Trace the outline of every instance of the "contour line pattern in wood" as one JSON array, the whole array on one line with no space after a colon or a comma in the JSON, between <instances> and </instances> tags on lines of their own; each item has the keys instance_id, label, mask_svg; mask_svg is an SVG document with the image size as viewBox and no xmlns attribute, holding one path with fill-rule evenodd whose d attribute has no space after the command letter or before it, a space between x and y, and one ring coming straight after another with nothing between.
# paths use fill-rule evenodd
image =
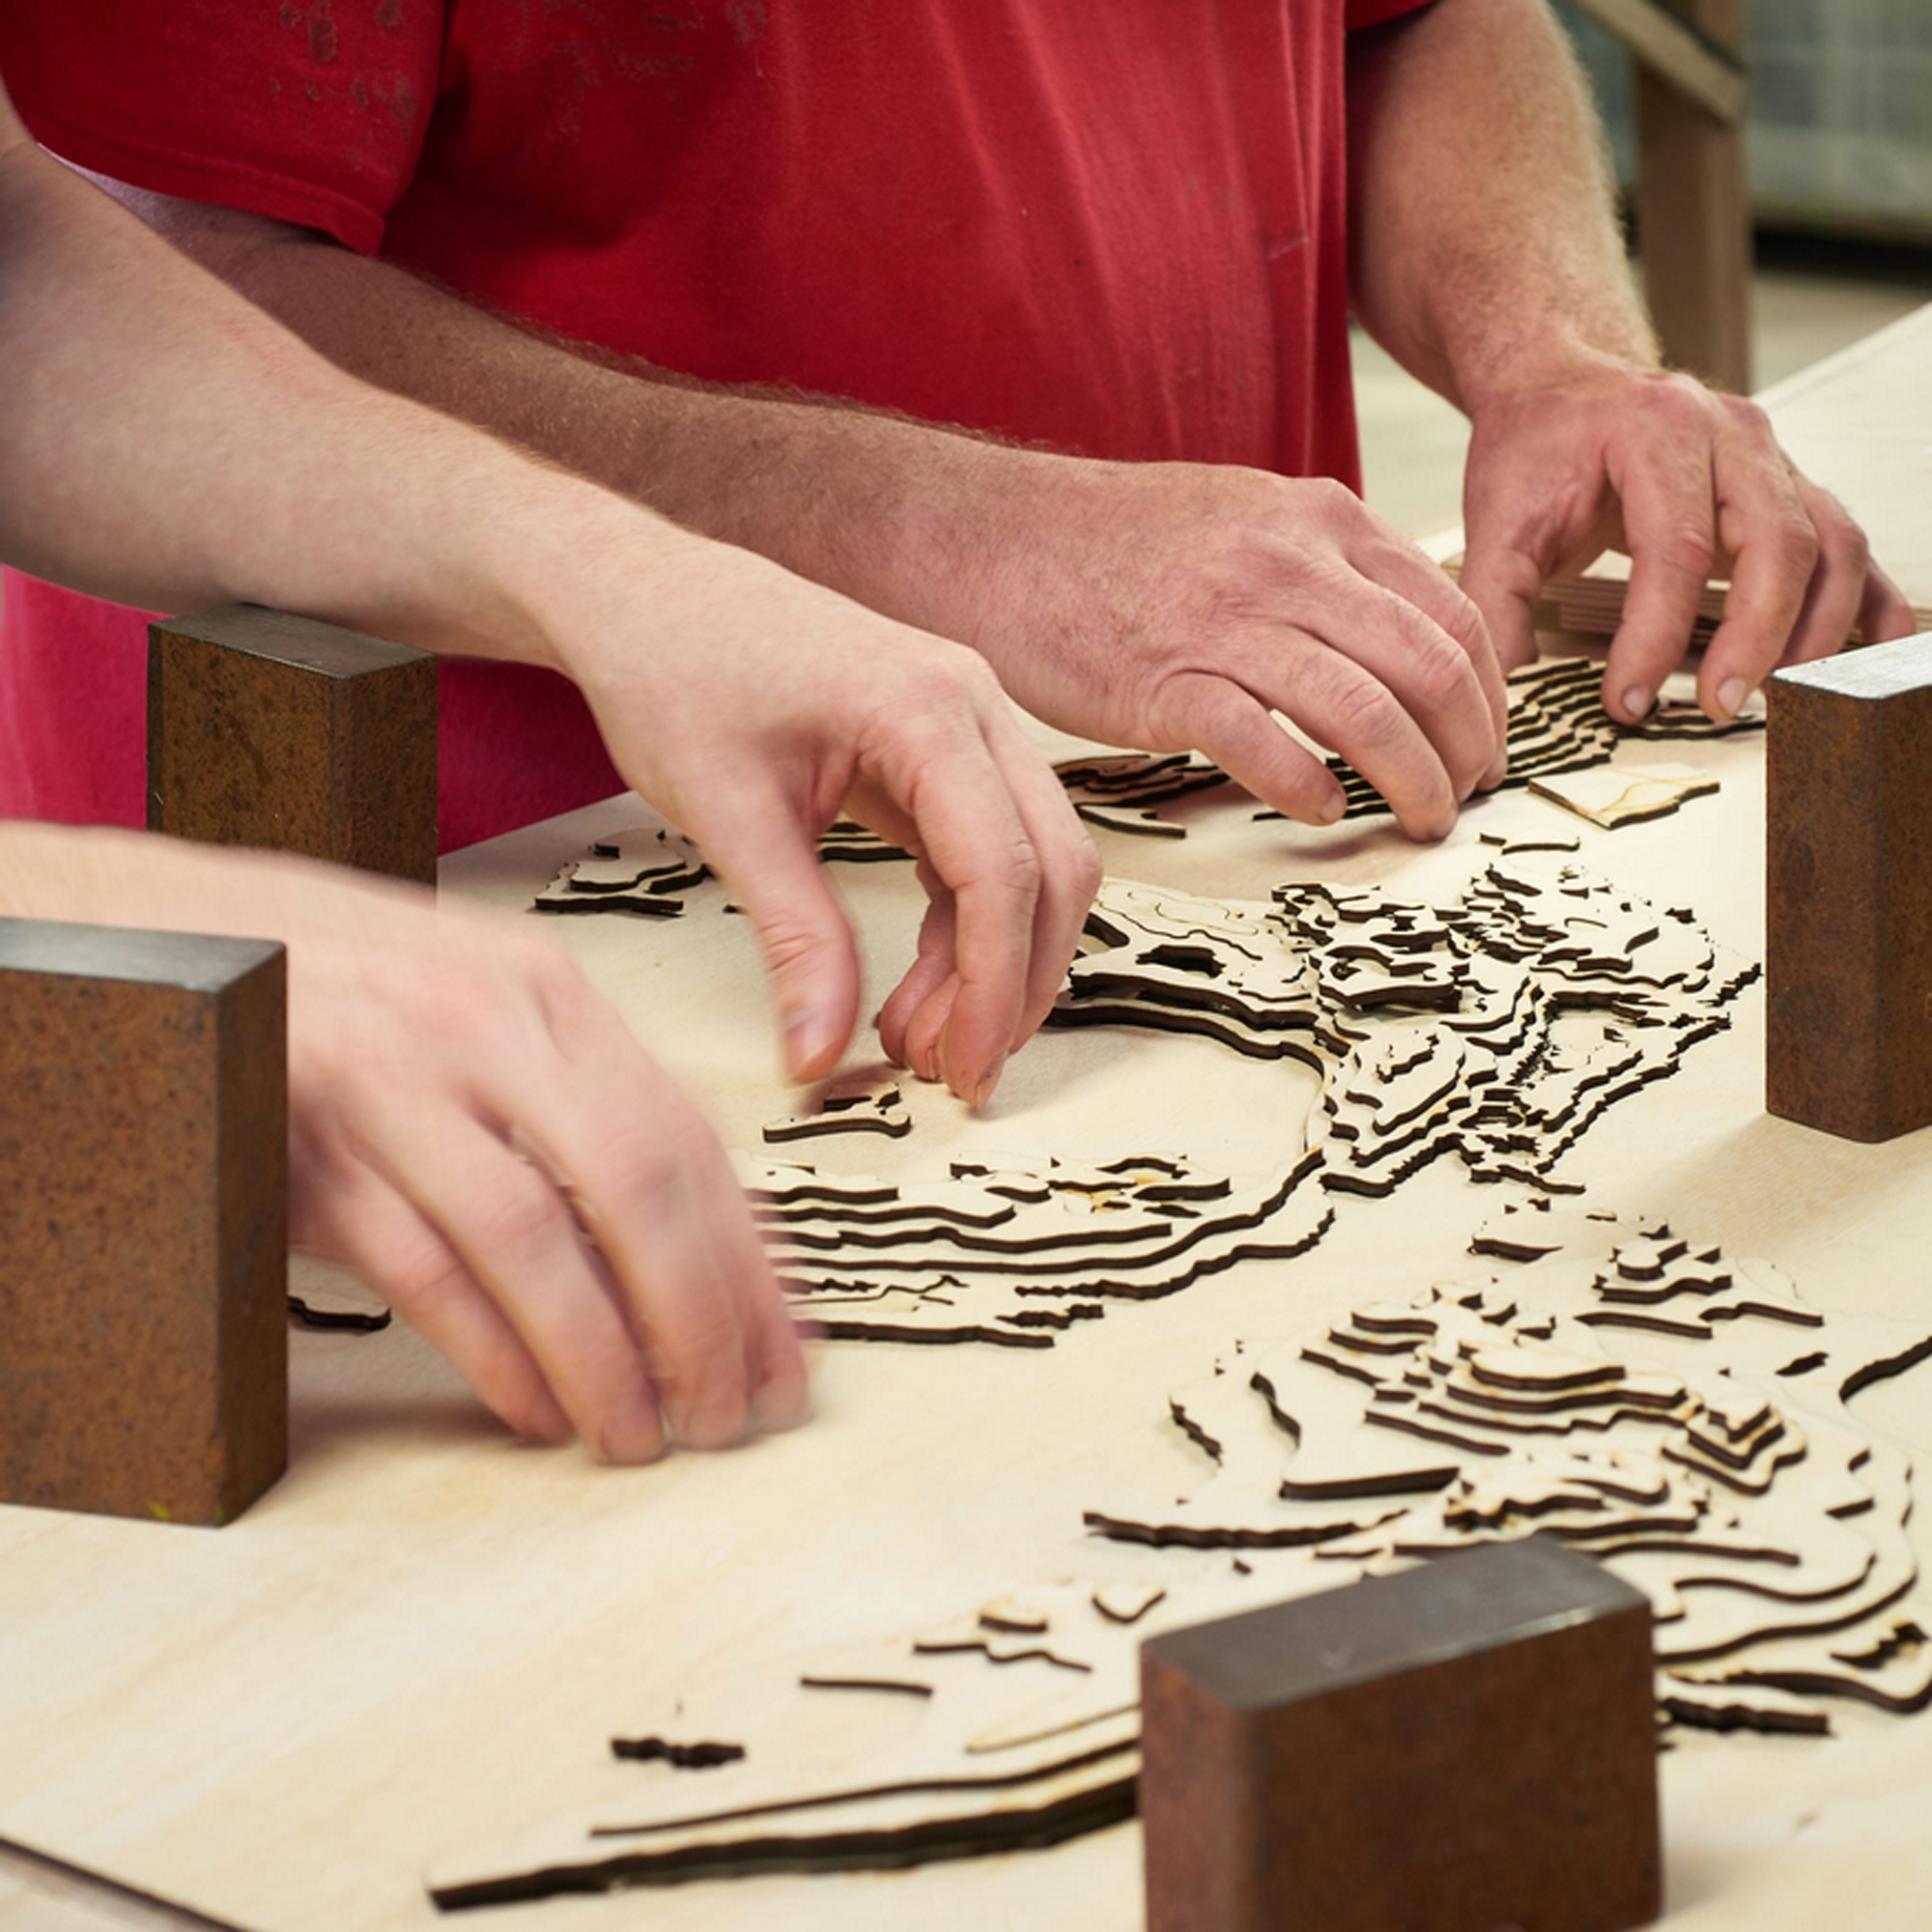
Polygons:
<instances>
[{"instance_id":1,"label":"contour line pattern in wood","mask_svg":"<svg viewBox=\"0 0 1932 1932\"><path fill-rule=\"evenodd\" d=\"M682 916L693 891L713 876L694 841L668 830L644 826L600 836L583 858L567 862L533 900L535 911L571 916L620 912L663 919ZM830 826L819 842L820 859L827 863L872 863L909 860L911 855L857 822L842 819Z\"/></svg>"},{"instance_id":2,"label":"contour line pattern in wood","mask_svg":"<svg viewBox=\"0 0 1932 1932\"><path fill-rule=\"evenodd\" d=\"M796 1313L831 1339L1048 1348L1071 1325L1100 1319L1113 1301L1161 1298L1241 1261L1297 1256L1318 1241L1333 1218L1311 1155L1264 1178L1237 1180L1205 1173L1173 1156L1151 1154L1097 1162L958 1160L947 1180L889 1182L871 1177L824 1175L810 1165L764 1163L740 1155L740 1171Z\"/></svg>"},{"instance_id":3,"label":"contour line pattern in wood","mask_svg":"<svg viewBox=\"0 0 1932 1932\"><path fill-rule=\"evenodd\" d=\"M1591 1551L1650 1597L1656 1611L1661 1707L1679 1721L1719 1729L1825 1730L1830 1700L1851 1697L1901 1714L1932 1702L1932 1612L1908 1535L1912 1471L1901 1448L1865 1429L1845 1407L1849 1393L1932 1356L1932 1326L1817 1311L1770 1264L1680 1237L1661 1219L1534 1201L1505 1210L1476 1235L1473 1252L1515 1263L1504 1274L1426 1289L1404 1301L1368 1302L1293 1341L1229 1351L1170 1398L1171 1419L1211 1464L1195 1491L1089 1511L1088 1527L1122 1541L1214 1548L1306 1545L1312 1559L1367 1575L1486 1541L1548 1532Z\"/></svg>"},{"instance_id":4,"label":"contour line pattern in wood","mask_svg":"<svg viewBox=\"0 0 1932 1932\"><path fill-rule=\"evenodd\" d=\"M1226 1577L1179 1589L1144 1584L1059 1582L999 1598L950 1622L881 1641L753 1662L627 1723L627 1764L609 1774L603 1810L571 1815L509 1851L498 1845L449 1861L429 1880L432 1898L447 1910L628 1886L782 1870L825 1871L896 1866L1049 1845L1131 1816L1138 1767L1138 1652L1148 1634L1265 1602L1268 1583Z\"/></svg>"},{"instance_id":5,"label":"contour line pattern in wood","mask_svg":"<svg viewBox=\"0 0 1932 1932\"><path fill-rule=\"evenodd\" d=\"M830 1083L812 1112L770 1122L761 1128L763 1141L771 1145L838 1134L870 1133L900 1139L911 1131L912 1120L898 1083L861 1076Z\"/></svg>"},{"instance_id":6,"label":"contour line pattern in wood","mask_svg":"<svg viewBox=\"0 0 1932 1932\"><path fill-rule=\"evenodd\" d=\"M1763 709L1756 705L1722 724L1710 720L1692 703L1663 700L1637 725L1622 725L1604 710L1601 695L1602 667L1592 660L1555 660L1519 669L1508 679L1510 769L1501 788L1524 787L1541 777L1607 762L1624 740L1650 742L1703 739L1762 730ZM1186 827L1151 809L1230 782L1224 771L1196 752L1089 756L1062 761L1054 767L1081 817L1099 827L1145 836L1183 838ZM1346 818L1386 813L1390 808L1373 785L1340 758L1330 758L1329 767L1344 786ZM1280 813L1265 809L1252 814L1259 820L1279 819Z\"/></svg>"},{"instance_id":7,"label":"contour line pattern in wood","mask_svg":"<svg viewBox=\"0 0 1932 1932\"><path fill-rule=\"evenodd\" d=\"M1690 1044L1730 1024L1725 1009L1759 969L1718 949L1687 910L1660 911L1571 863L1555 841L1520 841L1491 857L1456 904L1431 908L1369 890L1313 884L1278 887L1272 903L1213 901L1129 881L1106 880L1087 922L1087 943L1048 1021L1055 1025L1128 1025L1204 1035L1253 1058L1293 1058L1320 1072L1325 1085L1306 1130L1329 1190L1383 1196L1425 1163L1454 1152L1479 1180L1510 1179L1556 1189L1555 1165L1607 1106L1674 1070Z\"/></svg>"},{"instance_id":8,"label":"contour line pattern in wood","mask_svg":"<svg viewBox=\"0 0 1932 1932\"><path fill-rule=\"evenodd\" d=\"M711 875L693 841L666 829L642 827L611 834L594 842L587 857L567 863L535 898L535 911L570 915L623 912L649 917L673 918L683 915L688 895Z\"/></svg>"}]
</instances>

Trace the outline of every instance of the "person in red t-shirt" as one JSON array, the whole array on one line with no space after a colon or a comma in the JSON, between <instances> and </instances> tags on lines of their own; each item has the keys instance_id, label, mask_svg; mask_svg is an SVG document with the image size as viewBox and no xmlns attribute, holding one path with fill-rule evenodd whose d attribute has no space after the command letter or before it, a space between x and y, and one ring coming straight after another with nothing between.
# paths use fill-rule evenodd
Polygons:
<instances>
[{"instance_id":1,"label":"person in red t-shirt","mask_svg":"<svg viewBox=\"0 0 1932 1932\"><path fill-rule=\"evenodd\" d=\"M1091 737L1156 749L1197 745L1290 816L1325 822L1341 810L1334 780L1269 717L1279 709L1375 779L1411 834L1440 835L1468 792L1502 770L1500 668L1535 653L1529 616L1543 580L1619 543L1635 558L1630 605L1605 675L1610 709L1639 716L1682 653L1710 563L1732 566L1728 611L1700 671L1705 708L1727 716L1774 663L1908 629L1909 611L1840 508L1795 472L1751 407L1664 372L1624 260L1587 97L1543 0L1113 0L1104 8L1009 0L690 0L651 11L605 0L532 9L516 0L72 0L0 16L0 49L35 132L348 368L511 437L676 517L982 653L1029 710ZM137 630L15 582L6 600L16 808L126 815L136 803ZM1406 365L1472 414L1463 592L1358 504L1346 341L1351 289L1356 312ZM449 668L444 839L455 843L613 787L587 713L567 689L496 667ZM63 776L46 753L83 702L100 718L98 757Z\"/></svg>"}]
</instances>

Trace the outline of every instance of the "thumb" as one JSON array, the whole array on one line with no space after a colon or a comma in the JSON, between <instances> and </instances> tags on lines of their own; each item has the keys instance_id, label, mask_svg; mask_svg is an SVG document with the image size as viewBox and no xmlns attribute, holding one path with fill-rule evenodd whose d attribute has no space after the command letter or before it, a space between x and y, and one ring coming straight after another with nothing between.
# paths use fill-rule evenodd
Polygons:
<instances>
[{"instance_id":1,"label":"thumb","mask_svg":"<svg viewBox=\"0 0 1932 1932\"><path fill-rule=\"evenodd\" d=\"M822 1078L837 1065L856 1026L861 976L850 922L827 878L812 839L778 798L744 800L727 820L693 829L708 863L724 877L753 926L771 981L782 1035L786 1073L797 1083Z\"/></svg>"},{"instance_id":2,"label":"thumb","mask_svg":"<svg viewBox=\"0 0 1932 1932\"><path fill-rule=\"evenodd\" d=\"M1460 589L1475 604L1486 624L1504 673L1534 663L1539 655L1533 617L1543 587L1543 574L1534 557L1511 545L1483 534L1472 534L1459 575Z\"/></svg>"}]
</instances>

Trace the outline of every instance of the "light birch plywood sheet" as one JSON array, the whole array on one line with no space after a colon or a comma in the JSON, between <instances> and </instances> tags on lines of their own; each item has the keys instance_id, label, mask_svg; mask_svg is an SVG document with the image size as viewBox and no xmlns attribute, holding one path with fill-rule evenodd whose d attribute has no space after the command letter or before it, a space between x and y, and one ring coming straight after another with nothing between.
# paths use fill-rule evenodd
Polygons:
<instances>
[{"instance_id":1,"label":"light birch plywood sheet","mask_svg":"<svg viewBox=\"0 0 1932 1932\"><path fill-rule=\"evenodd\" d=\"M1164 1408L1177 1367L1232 1339L1296 1335L1382 1292L1467 1272L1466 1241L1506 1194L1440 1163L1405 1181L1392 1202L1344 1201L1323 1242L1295 1261L1252 1263L1082 1329L1049 1351L828 1347L818 1360L814 1426L742 1453L621 1473L506 1442L440 1362L409 1333L295 1335L293 1470L241 1524L219 1534L0 1510L0 1833L258 1932L409 1932L439 1923L422 1880L449 1856L526 1833L609 1794L608 1742L639 1709L730 1673L740 1660L881 1641L1056 1576L1186 1587L1230 1553L1124 1548L1086 1536L1080 1511L1131 1478L1185 1490L1199 1464ZM1762 993L1749 989L1674 1078L1613 1108L1569 1157L1594 1195L1776 1263L1814 1305L1909 1321L1931 1305L1932 1136L1873 1148L1830 1141L1761 1113ZM1690 1737L1663 1761L1669 1918L1682 1932L1794 1932L1841 1919L1848 1897L1870 1932L1919 1924L1932 1875L1920 1796L1932 1780L1932 1722L1846 1710L1833 1740ZM1430 901L1456 892L1485 857L1479 835L1579 837L1578 862L1662 905L1689 905L1720 945L1761 953L1762 743L1749 739L1698 747L1721 791L1687 816L1602 834L1521 793L1479 805L1445 847L1413 849L1383 820L1321 834L1204 810L1181 842L1096 832L1111 870L1175 890L1264 900L1282 880L1317 875ZM910 1136L829 1145L820 1158L909 1180L1019 1151L1101 1159L1128 1139L1229 1175L1265 1173L1298 1138L1318 1087L1309 1069L1217 1052L1211 1043L1102 1030L1045 1036L1017 1060L986 1119L909 1082ZM1139 1835L1129 1824L1048 1852L846 1879L771 1878L511 1909L517 1927L811 1927L1139 1926ZM548 926L746 1150L797 1101L781 1090L752 936L710 883L680 921L564 920ZM601 833L649 816L619 799L449 861L445 886L512 914ZM919 907L907 867L859 865L836 875L861 924L874 997L911 952ZM1853 1413L1932 1468L1932 1406L1923 1371L1859 1396ZM1284 1596L1324 1579L1294 1550L1244 1554ZM1905 513L1808 457L1874 529ZM1083 748L1042 735L1057 758Z\"/></svg>"}]
</instances>

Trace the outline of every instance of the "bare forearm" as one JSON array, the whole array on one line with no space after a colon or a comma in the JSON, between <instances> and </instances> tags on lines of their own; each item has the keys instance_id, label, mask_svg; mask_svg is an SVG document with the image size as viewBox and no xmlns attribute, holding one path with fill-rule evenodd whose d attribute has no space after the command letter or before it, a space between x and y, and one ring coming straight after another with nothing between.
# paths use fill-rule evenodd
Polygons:
<instances>
[{"instance_id":1,"label":"bare forearm","mask_svg":"<svg viewBox=\"0 0 1932 1932\"><path fill-rule=\"evenodd\" d=\"M1353 295L1362 323L1414 374L1472 413L1494 388L1521 386L1538 365L1558 357L1598 355L1655 366L1656 342L1627 264L1615 216L1612 183L1597 116L1576 59L1544 0L1437 0L1419 14L1355 40L1349 62L1349 99Z\"/></svg>"},{"instance_id":2,"label":"bare forearm","mask_svg":"<svg viewBox=\"0 0 1932 1932\"><path fill-rule=\"evenodd\" d=\"M152 226L348 372L492 432L708 536L752 550L897 618L971 641L969 614L980 601L967 582L998 540L1025 528L1012 499L1019 475L1072 466L968 435L832 400L705 384L639 360L555 340L467 302L390 265L357 256L305 230L103 184Z\"/></svg>"},{"instance_id":3,"label":"bare forearm","mask_svg":"<svg viewBox=\"0 0 1932 1932\"><path fill-rule=\"evenodd\" d=\"M26 144L0 155L0 351L12 375L0 474L0 554L28 569L125 602L168 609L249 599L352 623L428 647L553 663L556 641L546 619L550 585L591 548L623 548L637 569L702 548L696 539L575 479L545 469L473 431L348 378L221 285L145 234L103 196Z\"/></svg>"}]
</instances>

